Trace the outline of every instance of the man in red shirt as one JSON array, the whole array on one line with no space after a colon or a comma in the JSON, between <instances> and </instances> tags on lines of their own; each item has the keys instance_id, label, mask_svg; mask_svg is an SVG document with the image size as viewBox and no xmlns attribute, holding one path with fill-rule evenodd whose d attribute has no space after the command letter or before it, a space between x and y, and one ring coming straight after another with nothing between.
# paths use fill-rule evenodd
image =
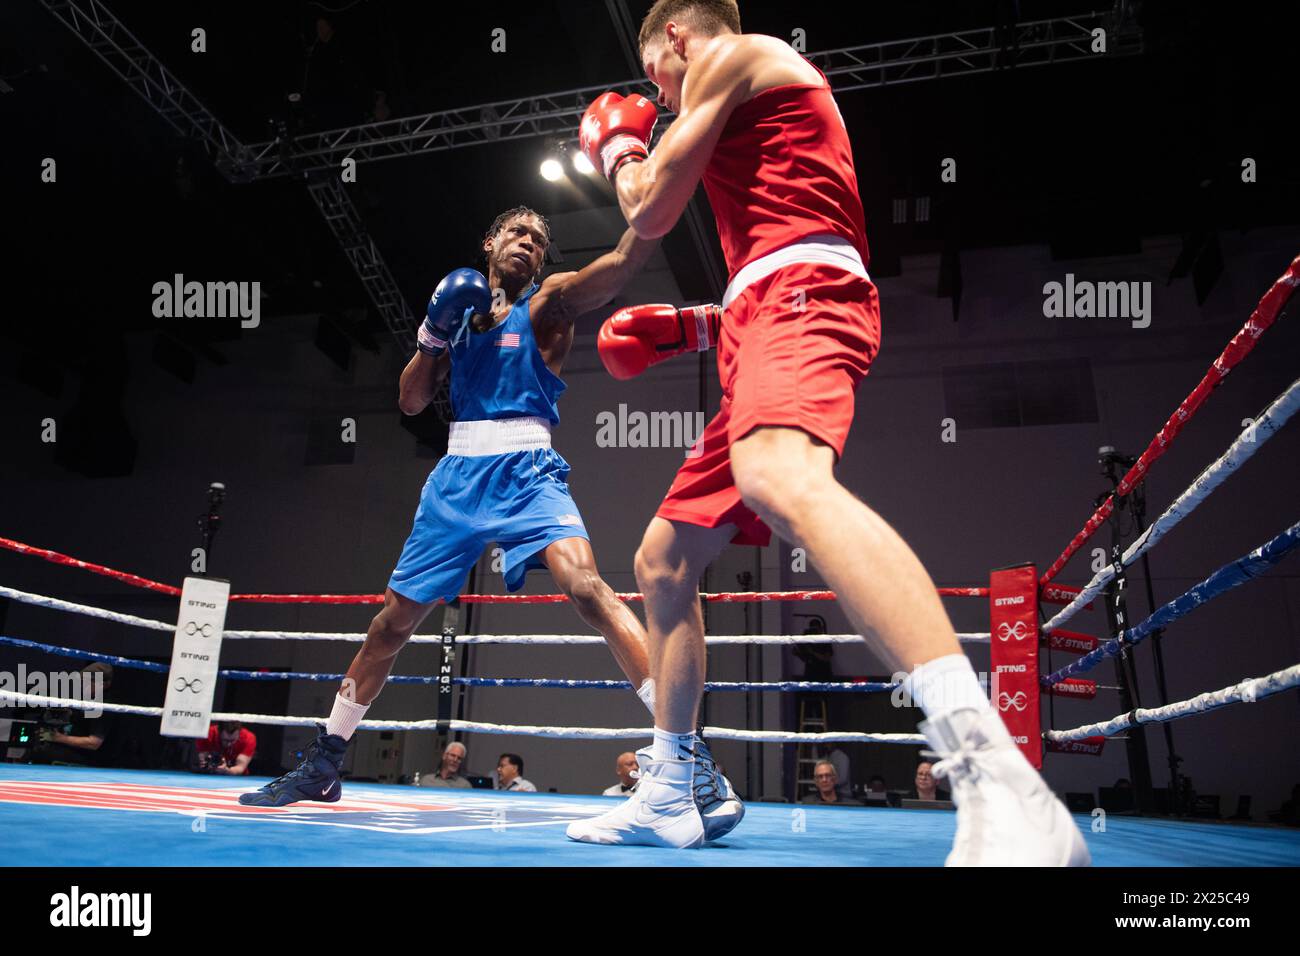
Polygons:
<instances>
[{"instance_id":1,"label":"man in red shirt","mask_svg":"<svg viewBox=\"0 0 1300 956\"><path fill-rule=\"evenodd\" d=\"M219 724L211 723L207 739L199 739L195 744L199 755L200 768L212 772L233 775L246 775L252 758L255 754L257 744L255 735L236 721L226 721Z\"/></svg>"},{"instance_id":2,"label":"man in red shirt","mask_svg":"<svg viewBox=\"0 0 1300 956\"><path fill-rule=\"evenodd\" d=\"M678 115L651 155L647 149L658 113L647 98L606 93L590 106L580 126L580 145L613 185L628 224L643 238L661 237L674 226L701 180L714 210L730 281L720 309L641 306L617 312L600 331L601 359L616 378L628 378L671 355L717 347L722 393L720 409L703 433L699 456L687 459L646 531L634 563L645 604L657 698L654 745L646 751L636 795L611 813L569 826L568 836L586 843L701 846L701 825L690 797L693 734L704 679L705 647L697 583L708 564L730 543L766 545L772 530L802 548L836 594L854 626L891 665L909 672L907 689L928 717L921 727L942 758L934 769L950 778L959 810L951 864L1086 864L1088 852L1072 819L1010 738L961 649L932 581L914 553L886 521L836 481L833 472L851 426L855 392L880 347L877 290L868 275L865 224L847 131L824 74L778 38L742 33L735 0L657 0L644 20L639 39L644 72L659 89L658 102Z\"/></svg>"}]
</instances>

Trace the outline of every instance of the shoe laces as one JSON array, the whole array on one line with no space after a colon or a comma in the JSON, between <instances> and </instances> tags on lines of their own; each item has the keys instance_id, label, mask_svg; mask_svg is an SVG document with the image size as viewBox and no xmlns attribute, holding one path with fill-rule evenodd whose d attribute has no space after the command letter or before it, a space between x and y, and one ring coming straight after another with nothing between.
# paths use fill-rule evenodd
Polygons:
<instances>
[{"instance_id":1,"label":"shoe laces","mask_svg":"<svg viewBox=\"0 0 1300 956\"><path fill-rule=\"evenodd\" d=\"M706 807L722 801L723 797L718 785L718 775L715 763L705 749L703 754L697 751L696 760L692 782L692 788L698 803Z\"/></svg>"},{"instance_id":2,"label":"shoe laces","mask_svg":"<svg viewBox=\"0 0 1300 956\"><path fill-rule=\"evenodd\" d=\"M978 750L967 738L959 743L956 750L945 756L929 750L922 750L922 757L936 760L932 769L933 775L938 778L951 780L955 787L973 783L979 779L982 773L976 757Z\"/></svg>"}]
</instances>

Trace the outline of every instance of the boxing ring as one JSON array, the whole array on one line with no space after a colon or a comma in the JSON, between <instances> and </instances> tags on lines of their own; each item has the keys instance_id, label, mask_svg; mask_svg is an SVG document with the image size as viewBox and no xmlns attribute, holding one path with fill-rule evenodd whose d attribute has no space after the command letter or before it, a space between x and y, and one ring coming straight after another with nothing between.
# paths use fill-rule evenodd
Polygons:
<instances>
[{"instance_id":1,"label":"boxing ring","mask_svg":"<svg viewBox=\"0 0 1300 956\"><path fill-rule=\"evenodd\" d=\"M423 865L508 866L940 866L951 845L955 816L945 811L863 807L830 807L750 802L743 825L699 854L638 847L597 847L566 841L562 828L571 821L606 812L618 798L446 790L349 782L339 803L268 808L239 806L236 796L265 782L259 777L216 785L217 778L181 773L0 764L0 865L145 866ZM1056 576L1145 477L1232 369L1243 361L1281 314L1300 279L1299 256L1262 298L1250 318L1067 547L1040 577L1028 564L1028 597L1012 597L996 571L987 587L939 588L941 597L990 600L990 631L957 635L964 644L988 644L996 671L1000 654L1019 653L1014 677L990 694L1009 727L1026 720L1051 754L1099 753L1107 739L1138 725L1184 719L1243 702L1268 707L1267 698L1300 685L1300 663L1278 661L1274 672L1237 678L1185 700L1108 715L1081 727L1040 729L1038 704L1048 694L1095 701L1106 688L1082 676L1211 601L1223 598L1283 561L1300 545L1300 522L1290 515L1275 535L1244 556L1236 556L1135 625L1124 620L1106 640L1062 627L1124 580L1126 570L1262 449L1300 408L1300 380L1280 394L1133 543L1081 588L1058 584ZM1097 866L1300 866L1300 830L1108 815L1098 831L1095 813L1075 818ZM445 692L436 718L362 721L359 729L478 734L517 734L576 740L646 739L651 728L533 726L450 719ZM923 745L920 734L852 732L802 733L708 726L706 738L767 743L861 742L873 745ZM445 666L441 675L390 677L390 682L438 686L530 686L572 693L630 688L627 681L454 677ZM175 633L179 625L0 586L0 598L149 631ZM460 635L446 627L441 635L415 635L413 643L438 643L449 656L459 644L553 645L559 662L563 647L604 643L597 635L534 634ZM895 683L777 682L708 682L708 692L893 693ZM180 588L2 537L7 550L104 576L157 593L179 597ZM1 634L0 644L58 657L167 672L166 665ZM709 646L858 642L855 634L708 635ZM229 629L222 636L232 640L362 642L363 633ZM231 602L378 605L383 595L248 594L230 594ZM834 600L831 591L709 593L702 598L716 602ZM221 669L226 680L299 680L337 684L342 674ZM75 698L0 690L0 703L36 707L91 708ZM212 721L237 720L249 725L314 726L316 717L214 712ZM561 595L463 595L464 603L554 603ZM146 718L161 717L161 707L99 703L104 711ZM1042 674L1037 663L1042 651L1076 655L1070 664ZM1006 605L1021 605L1020 618L1006 618ZM1048 618L1043 605L1061 607Z\"/></svg>"},{"instance_id":2,"label":"boxing ring","mask_svg":"<svg viewBox=\"0 0 1300 956\"><path fill-rule=\"evenodd\" d=\"M645 847L601 847L568 841L562 833L567 822L607 811L619 798L450 790L349 782L339 803L295 805L279 809L240 807L237 794L262 781L213 787L212 778L183 773L0 765L0 832L4 866L318 866L322 864L354 866L767 867L941 867L952 843L953 814L945 811L749 803L743 825L702 852L677 852ZM1300 862L1300 831L1112 816L1103 839L1089 832L1087 817L1077 818L1097 866L1293 866Z\"/></svg>"}]
</instances>

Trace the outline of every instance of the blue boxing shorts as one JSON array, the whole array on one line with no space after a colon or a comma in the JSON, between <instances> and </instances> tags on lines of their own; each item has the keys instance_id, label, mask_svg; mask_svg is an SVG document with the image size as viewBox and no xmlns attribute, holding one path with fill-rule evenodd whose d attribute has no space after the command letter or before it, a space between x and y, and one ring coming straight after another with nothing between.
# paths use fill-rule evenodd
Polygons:
<instances>
[{"instance_id":1,"label":"blue boxing shorts","mask_svg":"<svg viewBox=\"0 0 1300 956\"><path fill-rule=\"evenodd\" d=\"M540 553L552 542L566 538L590 539L566 483L571 466L550 446L496 454L474 455L448 454L441 459L424 484L412 530L388 584L393 591L420 604L459 596L468 574L488 543L495 542L504 550L504 568L507 590L519 591L529 570L546 567Z\"/></svg>"}]
</instances>

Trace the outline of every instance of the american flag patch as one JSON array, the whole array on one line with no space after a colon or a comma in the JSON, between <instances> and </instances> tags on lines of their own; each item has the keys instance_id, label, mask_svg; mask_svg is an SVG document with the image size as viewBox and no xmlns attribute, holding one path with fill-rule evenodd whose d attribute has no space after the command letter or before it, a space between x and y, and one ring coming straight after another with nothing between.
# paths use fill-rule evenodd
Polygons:
<instances>
[{"instance_id":1,"label":"american flag patch","mask_svg":"<svg viewBox=\"0 0 1300 956\"><path fill-rule=\"evenodd\" d=\"M496 343L498 347L505 348L518 348L520 344L520 334L516 332L507 332L501 334Z\"/></svg>"}]
</instances>

